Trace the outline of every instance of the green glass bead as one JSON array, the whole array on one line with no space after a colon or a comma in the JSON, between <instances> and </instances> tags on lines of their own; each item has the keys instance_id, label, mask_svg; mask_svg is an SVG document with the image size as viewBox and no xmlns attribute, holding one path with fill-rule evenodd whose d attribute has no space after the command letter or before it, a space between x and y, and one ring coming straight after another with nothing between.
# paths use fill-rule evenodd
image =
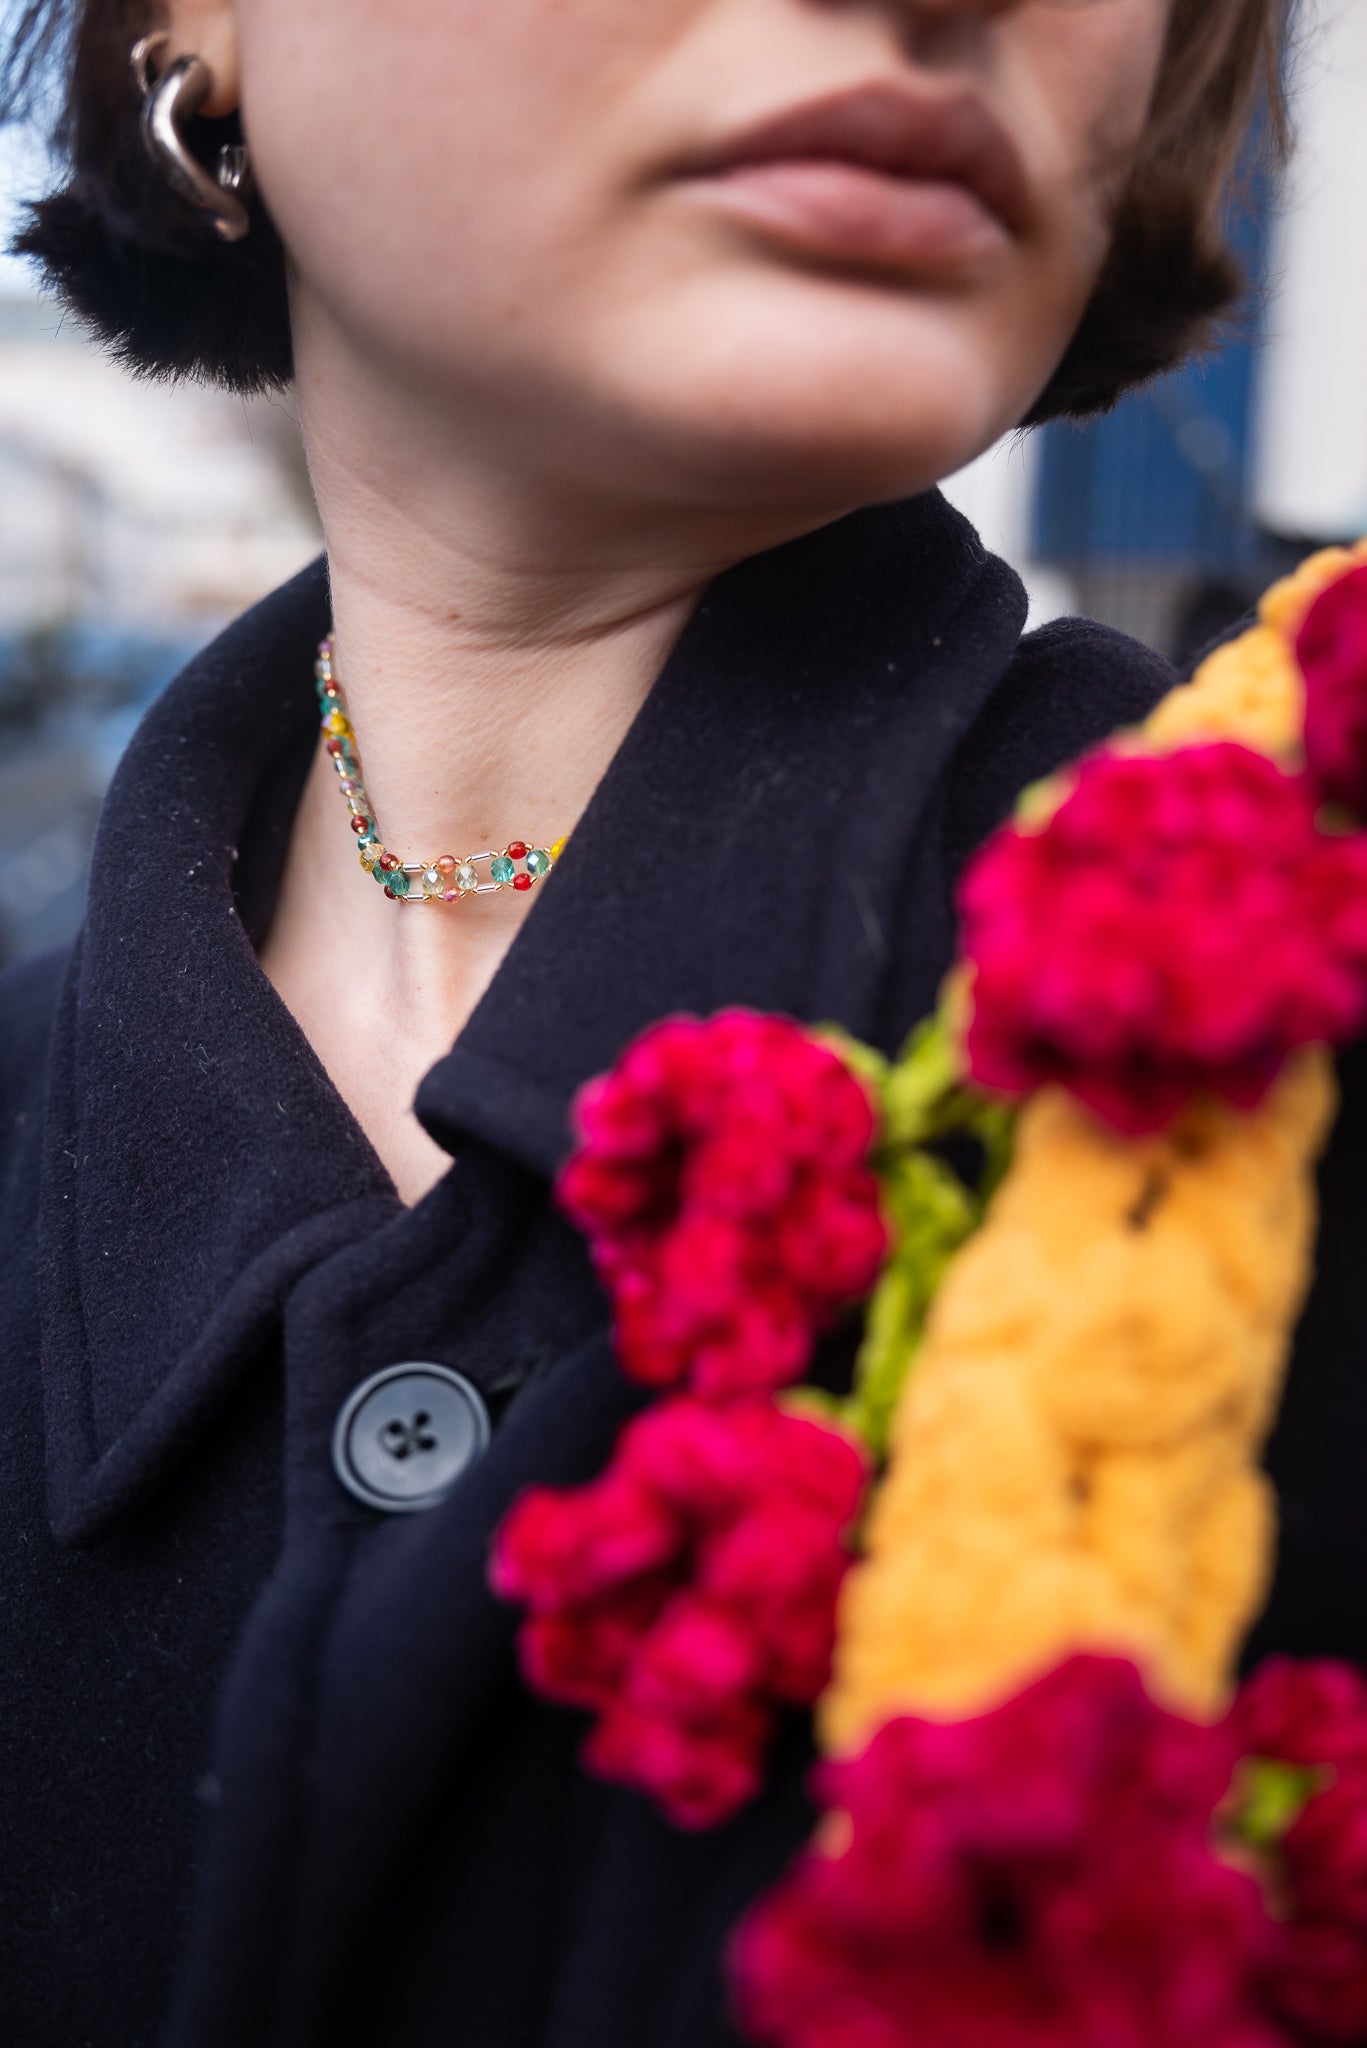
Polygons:
<instances>
[{"instance_id":1,"label":"green glass bead","mask_svg":"<svg viewBox=\"0 0 1367 2048\"><path fill-rule=\"evenodd\" d=\"M516 870L514 861L505 854L498 854L490 861L490 877L496 884L505 885L512 883Z\"/></svg>"},{"instance_id":2,"label":"green glass bead","mask_svg":"<svg viewBox=\"0 0 1367 2048\"><path fill-rule=\"evenodd\" d=\"M385 878L387 885L396 897L404 897L409 893L410 879L401 867L387 872Z\"/></svg>"},{"instance_id":3,"label":"green glass bead","mask_svg":"<svg viewBox=\"0 0 1367 2048\"><path fill-rule=\"evenodd\" d=\"M550 853L545 848L531 848L526 856L525 865L528 873L536 877L540 877L549 871L552 865Z\"/></svg>"},{"instance_id":4,"label":"green glass bead","mask_svg":"<svg viewBox=\"0 0 1367 2048\"><path fill-rule=\"evenodd\" d=\"M392 871L387 871L380 866L378 858L371 870L374 878L382 885L388 884L389 876Z\"/></svg>"}]
</instances>

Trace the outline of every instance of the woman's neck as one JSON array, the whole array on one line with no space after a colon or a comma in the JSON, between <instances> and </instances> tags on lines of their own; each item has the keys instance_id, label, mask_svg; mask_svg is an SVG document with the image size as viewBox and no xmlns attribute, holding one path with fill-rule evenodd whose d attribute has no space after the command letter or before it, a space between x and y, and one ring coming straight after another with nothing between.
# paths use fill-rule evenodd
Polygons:
<instances>
[{"instance_id":1,"label":"woman's neck","mask_svg":"<svg viewBox=\"0 0 1367 2048\"><path fill-rule=\"evenodd\" d=\"M446 581L440 600L412 574L385 578L383 554L354 562L329 536L338 668L372 807L387 847L407 861L500 848L518 839L543 847L571 834L690 612L697 587L665 594L638 612L577 632L495 630L495 614L479 600L488 583ZM423 1073L449 1048L490 982L537 894L507 892L419 910L392 902L365 875L328 755L319 747L298 811L262 962L407 1199L417 1199L449 1163L415 1123L410 1104Z\"/></svg>"},{"instance_id":2,"label":"woman's neck","mask_svg":"<svg viewBox=\"0 0 1367 2048\"><path fill-rule=\"evenodd\" d=\"M375 812L387 844L406 859L499 846L519 837L545 846L573 829L695 603L700 586L692 577L646 592L626 589L593 620L537 616L535 579L470 572L461 577L449 557L425 579L414 574L421 538L389 567L368 545L354 558L329 535L337 667ZM480 907L500 914L514 905L502 901ZM337 814L330 824L345 835L345 818ZM418 929L411 918L402 927L407 938ZM450 921L433 920L431 928L451 930Z\"/></svg>"},{"instance_id":3,"label":"woman's neck","mask_svg":"<svg viewBox=\"0 0 1367 2048\"><path fill-rule=\"evenodd\" d=\"M309 434L310 458L329 553L338 668L374 813L387 846L404 860L466 854L518 840L547 845L572 832L706 584L725 565L823 519L757 516L738 534L735 522L635 504L482 463L478 446L439 449L402 406L368 408L363 428L332 410ZM457 906L417 910L395 904L365 878L328 758L319 749L296 820L262 963L408 1199L420 1196L448 1163L411 1116L412 1093L428 1067L451 1047L538 894L505 892Z\"/></svg>"}]
</instances>

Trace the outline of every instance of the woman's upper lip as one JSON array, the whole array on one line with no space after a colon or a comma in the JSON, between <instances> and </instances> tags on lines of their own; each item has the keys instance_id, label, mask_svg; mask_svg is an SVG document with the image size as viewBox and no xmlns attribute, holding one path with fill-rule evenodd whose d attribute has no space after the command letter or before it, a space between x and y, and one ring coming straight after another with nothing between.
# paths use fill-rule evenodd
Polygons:
<instances>
[{"instance_id":1,"label":"woman's upper lip","mask_svg":"<svg viewBox=\"0 0 1367 2048\"><path fill-rule=\"evenodd\" d=\"M770 116L675 167L682 176L717 175L747 165L791 158L840 159L906 178L942 179L965 184L1015 233L1026 227L1030 210L1030 191L1025 167L1013 140L979 97L971 92L915 91L902 86L878 83L845 90Z\"/></svg>"}]
</instances>

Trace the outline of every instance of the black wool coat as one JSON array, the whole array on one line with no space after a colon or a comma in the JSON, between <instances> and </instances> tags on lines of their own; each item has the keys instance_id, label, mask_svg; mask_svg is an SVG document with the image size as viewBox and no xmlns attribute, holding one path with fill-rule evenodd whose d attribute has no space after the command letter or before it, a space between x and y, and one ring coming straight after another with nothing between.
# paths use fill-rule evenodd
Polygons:
<instances>
[{"instance_id":1,"label":"black wool coat","mask_svg":"<svg viewBox=\"0 0 1367 2048\"><path fill-rule=\"evenodd\" d=\"M530 1698L515 1676L514 1615L486 1589L489 1534L522 1486L591 1476L640 1397L616 1369L584 1247L547 1201L574 1089L659 1015L742 1003L843 1024L890 1050L930 1007L952 949L954 874L1022 786L1146 709L1174 678L1153 654L1098 626L1071 620L1026 637L1020 582L935 494L854 515L725 573L708 588L483 1002L418 1091L417 1113L453 1163L431 1194L408 1210L254 955L316 731L311 654L329 618L320 562L227 630L151 708L120 767L99 827L86 924L73 950L0 979L0 2037L24 2048L719 2048L733 2043L719 1962L727 1931L808 1834L806 1720L784 1727L762 1797L722 1829L690 1835L576 1767L581 1717ZM1275 1454L1286 1520L1283 1569L1265 1640L1360 1654L1365 1638L1363 1319L1356 1306L1361 1108L1351 1093L1333 1157L1322 1283L1308 1317ZM362 1505L334 1475L333 1425L355 1387L380 1368L410 1360L454 1367L479 1390L493 1423L488 1448L433 1506L404 1514ZM383 1061L385 994L356 982L347 955L347 903L319 900L335 931L339 999Z\"/></svg>"}]
</instances>

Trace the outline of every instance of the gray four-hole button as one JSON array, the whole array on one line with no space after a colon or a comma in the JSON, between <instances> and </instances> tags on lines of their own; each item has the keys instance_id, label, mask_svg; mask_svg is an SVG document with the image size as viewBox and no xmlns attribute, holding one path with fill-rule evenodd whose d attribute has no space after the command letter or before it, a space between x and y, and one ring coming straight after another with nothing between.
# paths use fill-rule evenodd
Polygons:
<instances>
[{"instance_id":1,"label":"gray four-hole button","mask_svg":"<svg viewBox=\"0 0 1367 2048\"><path fill-rule=\"evenodd\" d=\"M463 1375L440 1364L403 1362L373 1374L354 1390L340 1410L333 1433L332 1455L337 1478L352 1495L370 1507L391 1513L417 1511L437 1504L486 1449L490 1434L489 1418L481 1395Z\"/></svg>"}]
</instances>

